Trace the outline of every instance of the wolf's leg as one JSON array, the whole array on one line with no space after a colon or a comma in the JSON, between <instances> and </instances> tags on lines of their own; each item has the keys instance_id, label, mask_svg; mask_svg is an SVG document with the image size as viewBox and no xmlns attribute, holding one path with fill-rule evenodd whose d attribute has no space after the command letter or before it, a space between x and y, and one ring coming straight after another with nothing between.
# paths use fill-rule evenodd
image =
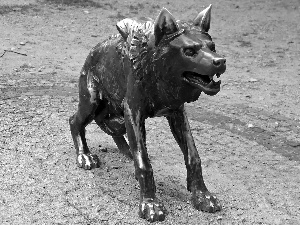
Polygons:
<instances>
[{"instance_id":1,"label":"wolf's leg","mask_svg":"<svg viewBox=\"0 0 300 225\"><path fill-rule=\"evenodd\" d=\"M79 100L78 109L76 113L72 116L71 116L69 120L70 128L77 155L77 163L79 167L86 169L90 169L95 168L100 166L100 164L98 156L91 154L89 150L86 142L85 133L85 128L94 118L95 112L101 103L99 98L99 94L96 89L91 86L92 85L87 86L88 81L87 80L87 76L83 72L79 79Z\"/></svg>"},{"instance_id":2,"label":"wolf's leg","mask_svg":"<svg viewBox=\"0 0 300 225\"><path fill-rule=\"evenodd\" d=\"M125 155L129 158L132 159L132 157L129 146L123 135L126 133L125 123L124 121L124 117L120 116L119 117L115 116L112 115L109 119L105 118L104 120L103 116L99 115L100 116L96 116L95 120L99 127L106 133L112 136L112 137L121 153Z\"/></svg>"},{"instance_id":3,"label":"wolf's leg","mask_svg":"<svg viewBox=\"0 0 300 225\"><path fill-rule=\"evenodd\" d=\"M133 159L131 152L130 153L130 148L125 138L123 137L125 136L112 136L114 141L115 141L116 144L121 153L122 153L131 159Z\"/></svg>"},{"instance_id":4,"label":"wolf's leg","mask_svg":"<svg viewBox=\"0 0 300 225\"><path fill-rule=\"evenodd\" d=\"M196 148L192 135L189 124L184 107L183 106L180 110L173 115L167 117L171 130L184 155L185 164L187 169L187 188L192 194L192 202L195 208L199 210L210 212L214 212L219 211L221 207L216 197L209 192L204 182L202 174L201 161Z\"/></svg>"},{"instance_id":5,"label":"wolf's leg","mask_svg":"<svg viewBox=\"0 0 300 225\"><path fill-rule=\"evenodd\" d=\"M125 101L124 106L125 121L128 138L130 147L134 161L135 169L135 174L136 178L139 182L140 186L140 200L139 213L140 217L144 218L151 222L164 220L166 211L163 204L159 203L155 195L156 189L154 180L152 167L149 160L146 147L145 132L145 120L139 107L133 103L129 106L127 101Z\"/></svg>"}]
</instances>

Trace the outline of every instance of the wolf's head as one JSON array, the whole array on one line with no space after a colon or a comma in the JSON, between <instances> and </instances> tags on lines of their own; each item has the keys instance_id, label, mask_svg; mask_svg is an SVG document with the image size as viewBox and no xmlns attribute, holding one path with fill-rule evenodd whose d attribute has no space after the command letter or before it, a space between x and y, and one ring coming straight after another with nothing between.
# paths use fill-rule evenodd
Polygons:
<instances>
[{"instance_id":1,"label":"wolf's head","mask_svg":"<svg viewBox=\"0 0 300 225\"><path fill-rule=\"evenodd\" d=\"M154 32L153 36L154 50L154 55L153 59L160 61L155 64L160 64L161 71L161 75L165 81L170 80L170 84L175 82L179 84L183 82L189 85L191 89L198 89L209 95L214 95L218 93L220 89L220 85L221 81L214 81L214 78L218 79L222 73L224 73L226 69L226 60L216 53L215 45L211 37L208 33L210 27L211 15L211 5L198 14L198 16L191 22L184 22L176 21L172 15L164 8L154 22Z\"/></svg>"}]
</instances>

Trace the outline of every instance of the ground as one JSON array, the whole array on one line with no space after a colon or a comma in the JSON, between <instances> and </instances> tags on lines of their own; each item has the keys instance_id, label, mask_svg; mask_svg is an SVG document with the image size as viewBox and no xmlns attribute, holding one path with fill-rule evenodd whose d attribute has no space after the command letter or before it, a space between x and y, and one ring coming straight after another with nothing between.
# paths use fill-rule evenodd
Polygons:
<instances>
[{"instance_id":1,"label":"ground","mask_svg":"<svg viewBox=\"0 0 300 225\"><path fill-rule=\"evenodd\" d=\"M119 153L111 137L106 135L93 123L87 127L87 138L90 149L101 158L101 168L85 171L76 166L75 153L69 129L68 119L76 110L78 102L78 80L79 72L90 49L109 35L116 33L115 23L125 17L148 16L154 18L164 6L178 19L192 19L206 6L213 4L212 14L211 35L215 41L217 51L227 59L227 71L222 77L221 93L213 97L202 95L198 101L187 105L192 130L203 164L204 178L209 189L218 196L223 206L222 211L214 214L199 212L192 207L186 185L186 173L181 153L173 138L164 118L149 119L146 124L148 148L154 171L159 197L164 203L169 213L163 224L273 224L292 225L300 224L300 88L300 55L299 0L255 0L205 0L141 1L75 0L0 0L0 54L5 53L0 59L0 155L0 224L148 224L138 217L139 188L134 176L133 162ZM22 55L4 50L10 50L28 55Z\"/></svg>"}]
</instances>

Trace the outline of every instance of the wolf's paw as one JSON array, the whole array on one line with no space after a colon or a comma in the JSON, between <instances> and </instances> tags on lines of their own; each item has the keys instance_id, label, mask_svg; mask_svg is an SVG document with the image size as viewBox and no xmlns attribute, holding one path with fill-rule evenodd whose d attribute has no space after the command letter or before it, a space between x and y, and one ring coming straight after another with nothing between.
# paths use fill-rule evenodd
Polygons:
<instances>
[{"instance_id":1,"label":"wolf's paw","mask_svg":"<svg viewBox=\"0 0 300 225\"><path fill-rule=\"evenodd\" d=\"M139 207L139 216L144 219L145 219L150 222L161 221L163 221L165 218L166 214L166 210L162 203L160 203L156 200L151 198L144 198Z\"/></svg>"},{"instance_id":2,"label":"wolf's paw","mask_svg":"<svg viewBox=\"0 0 300 225\"><path fill-rule=\"evenodd\" d=\"M93 155L89 153L87 154L79 154L77 158L77 163L79 167L85 169L85 170L89 170L95 168L99 168L100 166L100 161L97 155Z\"/></svg>"},{"instance_id":3,"label":"wolf's paw","mask_svg":"<svg viewBox=\"0 0 300 225\"><path fill-rule=\"evenodd\" d=\"M202 192L198 190L192 192L192 203L195 208L202 211L213 213L221 210L221 206L217 198L208 191L204 192Z\"/></svg>"}]
</instances>

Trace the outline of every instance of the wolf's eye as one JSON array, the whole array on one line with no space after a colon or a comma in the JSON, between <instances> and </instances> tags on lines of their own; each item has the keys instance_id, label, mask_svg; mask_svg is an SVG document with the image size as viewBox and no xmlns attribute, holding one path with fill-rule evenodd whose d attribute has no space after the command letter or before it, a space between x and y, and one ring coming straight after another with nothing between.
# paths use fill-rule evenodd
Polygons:
<instances>
[{"instance_id":1,"label":"wolf's eye","mask_svg":"<svg viewBox=\"0 0 300 225\"><path fill-rule=\"evenodd\" d=\"M184 54L187 56L191 56L190 57L195 55L196 54L196 50L192 48L187 48L184 50Z\"/></svg>"},{"instance_id":2,"label":"wolf's eye","mask_svg":"<svg viewBox=\"0 0 300 225\"><path fill-rule=\"evenodd\" d=\"M214 42L210 42L208 45L208 47L211 51L216 52L215 47L215 43Z\"/></svg>"}]
</instances>

